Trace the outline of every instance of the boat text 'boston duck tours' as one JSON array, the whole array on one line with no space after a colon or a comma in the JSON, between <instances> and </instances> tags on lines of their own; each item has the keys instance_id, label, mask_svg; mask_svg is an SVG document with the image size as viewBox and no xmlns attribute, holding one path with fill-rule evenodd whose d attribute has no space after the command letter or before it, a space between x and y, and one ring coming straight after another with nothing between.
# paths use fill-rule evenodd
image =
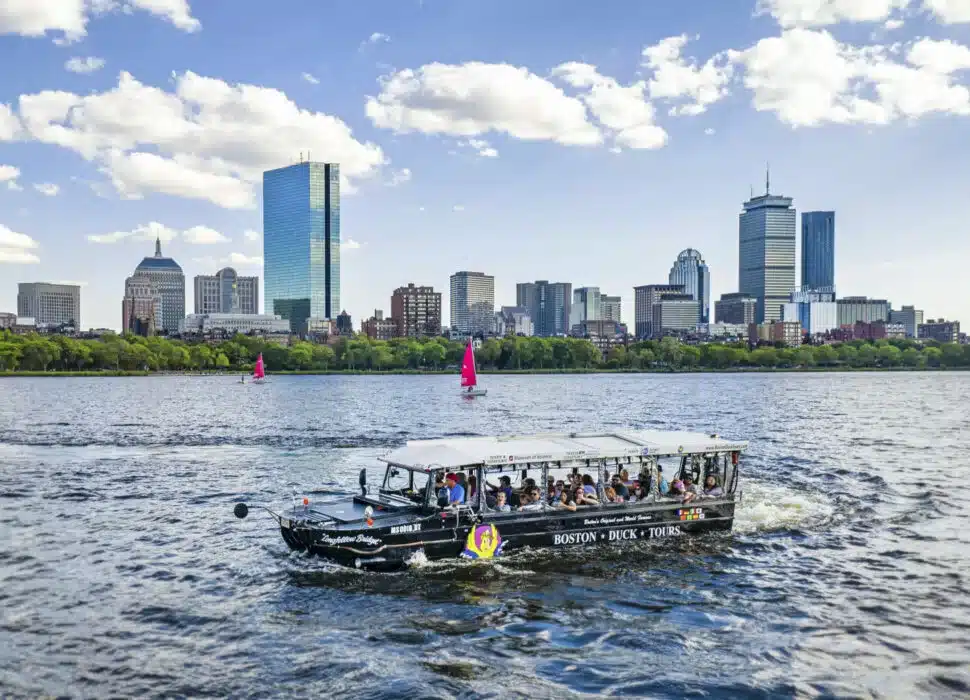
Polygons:
<instances>
[{"instance_id":1,"label":"boat text 'boston duck tours'","mask_svg":"<svg viewBox=\"0 0 970 700\"><path fill-rule=\"evenodd\" d=\"M420 551L430 560L461 557L488 559L520 547L594 545L679 536L732 528L739 476L739 456L748 443L700 433L648 431L587 434L546 434L506 437L478 437L413 441L379 459L387 464L379 488L368 487L365 469L359 473L360 494L342 502L310 503L308 499L279 515L262 505L278 522L285 542L294 550L305 551L354 567L396 568ZM245 519L250 506L238 502L234 514Z\"/></svg>"}]
</instances>

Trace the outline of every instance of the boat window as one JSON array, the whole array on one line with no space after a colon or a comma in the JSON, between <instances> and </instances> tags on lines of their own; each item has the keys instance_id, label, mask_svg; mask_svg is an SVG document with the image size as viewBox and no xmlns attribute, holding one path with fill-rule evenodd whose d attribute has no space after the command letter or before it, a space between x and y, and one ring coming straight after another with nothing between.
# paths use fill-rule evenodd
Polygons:
<instances>
[{"instance_id":1,"label":"boat window","mask_svg":"<svg viewBox=\"0 0 970 700\"><path fill-rule=\"evenodd\" d=\"M386 472L382 492L411 498L417 501L422 501L429 481L429 475L425 472L414 471L389 465Z\"/></svg>"}]
</instances>

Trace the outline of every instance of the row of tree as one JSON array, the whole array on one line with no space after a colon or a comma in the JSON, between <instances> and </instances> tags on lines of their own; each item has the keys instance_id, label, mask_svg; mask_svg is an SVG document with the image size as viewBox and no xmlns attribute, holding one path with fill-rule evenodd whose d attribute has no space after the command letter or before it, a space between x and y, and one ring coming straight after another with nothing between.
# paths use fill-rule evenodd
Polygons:
<instances>
[{"instance_id":1,"label":"row of tree","mask_svg":"<svg viewBox=\"0 0 970 700\"><path fill-rule=\"evenodd\" d=\"M442 337L420 340L404 338L376 342L361 336L338 338L331 346L298 341L288 348L256 337L240 336L214 344L186 342L159 337L107 335L99 339L83 340L64 336L16 335L0 331L0 371L46 371L125 370L130 371L249 370L262 352L267 371L295 370L312 371L353 370L425 370L458 369L465 345ZM803 346L792 348L765 346L750 349L744 344L718 344L685 345L672 338L614 347L603 355L589 340L570 338L511 337L486 340L475 353L479 369L508 370L561 370L604 369L628 370L828 367L936 367L953 368L970 367L970 345L929 343L921 344L911 340L855 341L837 345Z\"/></svg>"}]
</instances>

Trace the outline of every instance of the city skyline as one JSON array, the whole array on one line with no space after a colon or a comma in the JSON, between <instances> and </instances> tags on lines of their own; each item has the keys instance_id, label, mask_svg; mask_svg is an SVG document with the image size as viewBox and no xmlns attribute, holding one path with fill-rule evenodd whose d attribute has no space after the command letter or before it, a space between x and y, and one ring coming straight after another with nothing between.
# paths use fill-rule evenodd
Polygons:
<instances>
[{"instance_id":1,"label":"city skyline","mask_svg":"<svg viewBox=\"0 0 970 700\"><path fill-rule=\"evenodd\" d=\"M0 59L23 67L0 86L0 274L0 311L16 309L16 282L75 282L82 286L81 315L85 326L119 328L118 301L143 244L158 237L189 278L228 266L263 279L259 180L262 171L311 159L342 164L341 308L360 320L386 304L387 291L412 282L445 290L454 270L479 269L495 276L495 307L515 305L515 284L530 279L564 280L620 294L624 308L633 310L633 286L664 280L672 257L688 246L701 250L711 271L711 297L737 291L737 207L771 160L775 190L794 198L795 211L838 211L836 287L841 295L864 295L925 309L929 317L970 316L970 282L935 274L940 250L958 263L970 260L961 193L970 182L959 156L970 95L964 88L966 23L920 0L855 14L794 0L704 2L688 9L608 2L596 7L565 0L556 9L570 21L550 24L542 12L509 29L504 19L516 5L501 0L486 7L457 7L439 0L373 3L368 13L344 6L326 14L329 38L308 52L247 52L230 47L248 38L276 47L317 37L324 11L308 7L301 13L242 0L229 10L188 0L181 14L162 9L84 15L85 2L71 21L42 9L28 19L12 11L0 20ZM783 71L797 62L812 68L793 77ZM454 92L453 79L480 89Z\"/></svg>"}]
</instances>

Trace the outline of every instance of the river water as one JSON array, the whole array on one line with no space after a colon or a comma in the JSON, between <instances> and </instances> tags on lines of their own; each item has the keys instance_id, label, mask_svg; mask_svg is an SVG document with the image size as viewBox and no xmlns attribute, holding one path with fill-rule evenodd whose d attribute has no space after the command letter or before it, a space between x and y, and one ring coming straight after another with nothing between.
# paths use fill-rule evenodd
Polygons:
<instances>
[{"instance_id":1,"label":"river water","mask_svg":"<svg viewBox=\"0 0 970 700\"><path fill-rule=\"evenodd\" d=\"M461 401L454 377L274 377L263 387L204 377L0 379L0 696L148 697L565 698L605 695L651 697L957 697L970 691L970 374L963 373L690 375L487 376L488 398ZM289 551L268 516L236 520L231 507L238 500L286 503L296 494L322 500L355 491L357 470L405 439L516 432L605 430L626 427L701 430L751 441L741 471L744 496L732 533L645 543L626 549L526 551L493 563L419 562L397 575L350 571Z\"/></svg>"}]
</instances>

